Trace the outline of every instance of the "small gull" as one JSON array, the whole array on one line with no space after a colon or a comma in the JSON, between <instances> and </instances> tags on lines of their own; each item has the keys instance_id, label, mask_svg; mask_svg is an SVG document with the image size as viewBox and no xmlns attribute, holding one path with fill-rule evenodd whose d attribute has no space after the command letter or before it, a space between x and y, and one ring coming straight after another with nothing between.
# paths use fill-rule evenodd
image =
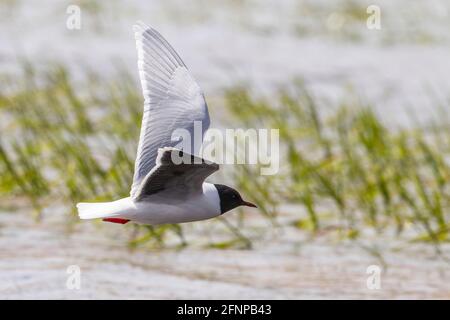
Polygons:
<instances>
[{"instance_id":1,"label":"small gull","mask_svg":"<svg viewBox=\"0 0 450 320\"><path fill-rule=\"evenodd\" d=\"M139 21L134 27L138 57L138 67L144 98L144 109L133 180L130 196L116 201L99 203L77 203L78 212L81 219L102 219L109 222L125 224L130 221L137 223L156 225L160 224L189 222L208 219L218 216L239 206L257 207L253 204L244 200L235 189L224 185L207 183L205 179L220 168L217 164L197 156L196 149L191 154L175 148L179 141L172 140L172 133L178 129L185 129L194 137L194 122L202 122L202 130L201 141L210 123L207 105L202 91L179 56L172 47L157 31ZM183 159L181 163L173 159Z\"/></svg>"}]
</instances>

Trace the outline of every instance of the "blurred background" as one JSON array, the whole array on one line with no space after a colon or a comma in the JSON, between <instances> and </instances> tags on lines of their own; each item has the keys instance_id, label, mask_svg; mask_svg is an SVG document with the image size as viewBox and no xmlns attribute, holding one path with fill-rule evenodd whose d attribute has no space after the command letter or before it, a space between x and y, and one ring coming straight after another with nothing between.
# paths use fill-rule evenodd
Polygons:
<instances>
[{"instance_id":1,"label":"blurred background","mask_svg":"<svg viewBox=\"0 0 450 320\"><path fill-rule=\"evenodd\" d=\"M449 245L450 209L450 61L450 2L443 0L424 1L304 0L262 1L241 0L147 1L52 1L0 0L0 248L0 299L101 299L118 298L131 299L166 298L172 299L421 298L450 299ZM224 171L209 178L211 182L227 181L259 206L259 210L237 211L206 222L155 227L78 221L74 204L80 201L108 201L129 195L143 106L137 71L136 54L132 25L139 19L155 28L174 46L204 91L214 128L274 128L280 130L280 172L272 176L259 176L259 165L224 166ZM80 270L81 288L68 286L74 265Z\"/></svg>"}]
</instances>

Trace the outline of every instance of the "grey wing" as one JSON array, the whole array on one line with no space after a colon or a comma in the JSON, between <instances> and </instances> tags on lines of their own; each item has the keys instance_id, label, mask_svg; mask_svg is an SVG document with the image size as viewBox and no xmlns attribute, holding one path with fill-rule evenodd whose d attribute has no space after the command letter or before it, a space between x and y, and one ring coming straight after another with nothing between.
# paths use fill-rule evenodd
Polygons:
<instances>
[{"instance_id":1,"label":"grey wing","mask_svg":"<svg viewBox=\"0 0 450 320\"><path fill-rule=\"evenodd\" d=\"M134 201L140 201L149 196L164 190L171 191L173 195L180 199L187 197L193 194L202 192L202 184L207 177L219 169L219 165L217 164L189 154L184 153L177 149L168 147L159 149L155 167L149 172L140 185L135 194Z\"/></svg>"},{"instance_id":2,"label":"grey wing","mask_svg":"<svg viewBox=\"0 0 450 320\"><path fill-rule=\"evenodd\" d=\"M140 137L135 164L135 169L131 191L133 199L139 187L145 177L155 165L158 149L164 147L172 147L180 144L180 140L172 141L172 135L176 129L183 129L190 133L190 146L200 146L205 132L209 127L210 120L206 103L202 91L179 56L166 40L155 30L139 22L134 28L138 57L138 68L144 96L144 109ZM201 123L202 128L200 137L194 135L194 122ZM199 149L194 150L185 150L190 153L197 154Z\"/></svg>"}]
</instances>

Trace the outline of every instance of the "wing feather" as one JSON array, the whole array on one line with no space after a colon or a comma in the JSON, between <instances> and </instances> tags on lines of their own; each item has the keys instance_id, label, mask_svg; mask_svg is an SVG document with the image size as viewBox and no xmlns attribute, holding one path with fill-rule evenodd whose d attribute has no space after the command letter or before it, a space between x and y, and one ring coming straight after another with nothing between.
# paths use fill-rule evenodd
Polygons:
<instances>
[{"instance_id":1,"label":"wing feather","mask_svg":"<svg viewBox=\"0 0 450 320\"><path fill-rule=\"evenodd\" d=\"M204 180L210 175L219 169L218 164L203 159L189 154L183 153L177 148L159 148L156 164L143 180L136 192L134 201L141 201L147 197L164 190L171 191L171 195L176 195L180 199L184 197L188 197L195 193L201 193ZM173 161L174 157L184 158L184 162L176 163Z\"/></svg>"},{"instance_id":2,"label":"wing feather","mask_svg":"<svg viewBox=\"0 0 450 320\"><path fill-rule=\"evenodd\" d=\"M134 26L135 37L138 56L138 69L144 97L144 107L140 137L137 153L131 195L134 199L139 187L143 180L155 165L158 149L164 147L172 147L180 143L180 141L171 141L172 133L177 129L185 129L189 131L192 138L203 139L204 132L209 128L209 116L206 102L200 88L177 53L171 46L156 30L140 22ZM194 121L202 121L202 137L194 137ZM198 150L186 150L195 154Z\"/></svg>"}]
</instances>

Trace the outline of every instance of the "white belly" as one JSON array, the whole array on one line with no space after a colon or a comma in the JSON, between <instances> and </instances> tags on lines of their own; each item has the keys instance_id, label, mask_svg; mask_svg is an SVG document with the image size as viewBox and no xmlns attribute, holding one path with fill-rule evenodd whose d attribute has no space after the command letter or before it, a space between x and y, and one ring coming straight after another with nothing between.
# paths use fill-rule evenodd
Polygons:
<instances>
[{"instance_id":1,"label":"white belly","mask_svg":"<svg viewBox=\"0 0 450 320\"><path fill-rule=\"evenodd\" d=\"M164 191L159 193L145 201L134 203L134 208L126 213L122 217L137 223L154 225L189 222L208 219L215 217L220 215L220 201L216 190L214 186L205 182L203 185L203 193L184 201L176 198L172 195L165 195Z\"/></svg>"}]
</instances>

